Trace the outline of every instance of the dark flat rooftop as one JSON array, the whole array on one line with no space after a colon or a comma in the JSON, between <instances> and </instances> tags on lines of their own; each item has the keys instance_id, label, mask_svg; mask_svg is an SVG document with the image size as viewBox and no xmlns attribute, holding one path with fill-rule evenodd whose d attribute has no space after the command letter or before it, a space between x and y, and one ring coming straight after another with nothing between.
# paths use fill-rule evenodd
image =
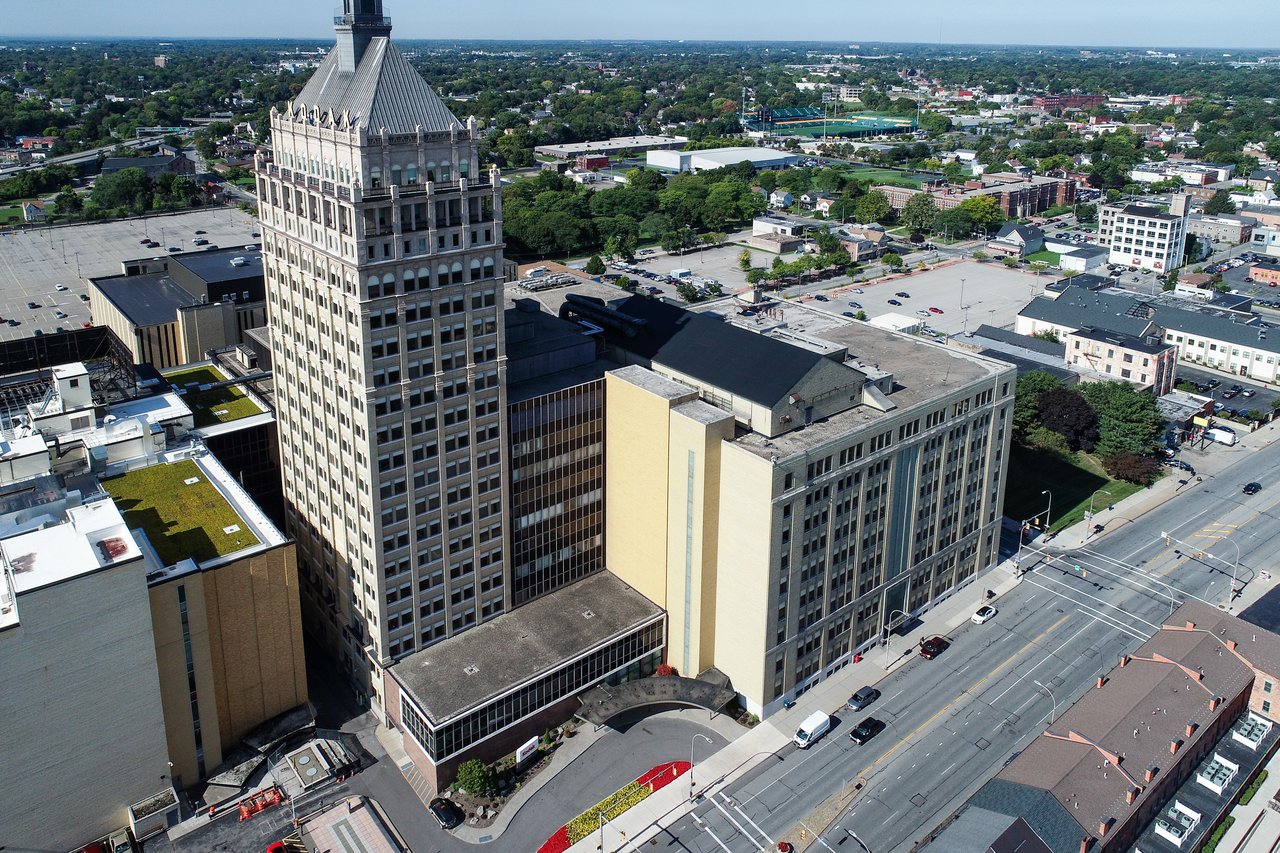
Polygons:
<instances>
[{"instance_id":1,"label":"dark flat rooftop","mask_svg":"<svg viewBox=\"0 0 1280 853\"><path fill-rule=\"evenodd\" d=\"M662 617L662 609L605 570L593 575L438 644L404 658L393 665L390 672L426 713L435 726L470 711L530 680L554 670L565 662Z\"/></svg>"},{"instance_id":2,"label":"dark flat rooftop","mask_svg":"<svg viewBox=\"0 0 1280 853\"><path fill-rule=\"evenodd\" d=\"M171 256L170 263L179 265L207 283L216 283L263 277L264 272L260 249L240 246L209 251L201 251L189 252ZM231 265L231 259L242 256L246 262L243 266Z\"/></svg>"},{"instance_id":3,"label":"dark flat rooftop","mask_svg":"<svg viewBox=\"0 0 1280 853\"><path fill-rule=\"evenodd\" d=\"M178 309L196 304L198 300L178 284L165 272L130 276L122 275L91 279L94 285L132 324L143 327L159 325L176 321Z\"/></svg>"}]
</instances>

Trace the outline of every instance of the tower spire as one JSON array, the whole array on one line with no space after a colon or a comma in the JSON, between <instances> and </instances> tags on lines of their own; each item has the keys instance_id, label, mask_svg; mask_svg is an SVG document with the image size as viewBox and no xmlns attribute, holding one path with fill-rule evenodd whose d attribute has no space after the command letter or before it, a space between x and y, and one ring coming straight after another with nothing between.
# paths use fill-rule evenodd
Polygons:
<instances>
[{"instance_id":1,"label":"tower spire","mask_svg":"<svg viewBox=\"0 0 1280 853\"><path fill-rule=\"evenodd\" d=\"M369 43L375 38L391 36L391 20L383 15L383 0L343 0L343 14L334 18L340 71L352 72L357 68Z\"/></svg>"}]
</instances>

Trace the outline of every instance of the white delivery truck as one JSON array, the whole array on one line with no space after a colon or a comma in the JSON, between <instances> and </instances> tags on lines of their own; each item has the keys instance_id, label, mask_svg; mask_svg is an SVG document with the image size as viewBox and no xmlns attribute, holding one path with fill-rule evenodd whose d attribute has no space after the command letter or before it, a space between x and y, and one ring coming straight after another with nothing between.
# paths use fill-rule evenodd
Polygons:
<instances>
[{"instance_id":1,"label":"white delivery truck","mask_svg":"<svg viewBox=\"0 0 1280 853\"><path fill-rule=\"evenodd\" d=\"M823 736L831 727L831 719L829 715L820 711L815 711L800 725L793 739L797 746L806 750L811 744Z\"/></svg>"},{"instance_id":2,"label":"white delivery truck","mask_svg":"<svg viewBox=\"0 0 1280 853\"><path fill-rule=\"evenodd\" d=\"M1209 428L1205 433L1209 440L1229 446L1235 445L1237 441L1237 437L1235 433L1222 428Z\"/></svg>"}]
</instances>

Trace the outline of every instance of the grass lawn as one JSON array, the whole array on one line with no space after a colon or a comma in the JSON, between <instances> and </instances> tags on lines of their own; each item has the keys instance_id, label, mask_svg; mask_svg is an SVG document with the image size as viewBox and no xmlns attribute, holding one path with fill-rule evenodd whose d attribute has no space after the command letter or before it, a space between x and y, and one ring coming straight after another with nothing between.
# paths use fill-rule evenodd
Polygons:
<instances>
[{"instance_id":1,"label":"grass lawn","mask_svg":"<svg viewBox=\"0 0 1280 853\"><path fill-rule=\"evenodd\" d=\"M247 529L242 519L193 461L184 460L173 464L158 464L102 481L103 486L116 502L130 528L142 528L162 561L168 566L188 557L199 562L234 552L258 543L258 539ZM227 534L223 529L233 526L240 528ZM197 482L188 484L193 477Z\"/></svg>"},{"instance_id":2,"label":"grass lawn","mask_svg":"<svg viewBox=\"0 0 1280 853\"><path fill-rule=\"evenodd\" d=\"M228 386L203 392L192 390L185 395L183 399L193 411L195 426L200 427L231 421L261 413L261 408L238 387ZM224 381L227 377L212 368L203 367L164 375L166 379L176 388L180 389L187 385L198 385Z\"/></svg>"},{"instance_id":3,"label":"grass lawn","mask_svg":"<svg viewBox=\"0 0 1280 853\"><path fill-rule=\"evenodd\" d=\"M6 204L0 205L0 225L22 224L24 222L21 204L32 199L19 199L10 204Z\"/></svg>"},{"instance_id":4,"label":"grass lawn","mask_svg":"<svg viewBox=\"0 0 1280 853\"><path fill-rule=\"evenodd\" d=\"M1054 252L1047 250L1042 250L1026 256L1024 259L1030 262L1037 261L1045 262L1054 267L1058 266L1060 258L1059 253Z\"/></svg>"},{"instance_id":5,"label":"grass lawn","mask_svg":"<svg viewBox=\"0 0 1280 853\"><path fill-rule=\"evenodd\" d=\"M1078 452L1073 463L1052 455L1022 448L1015 444L1012 449L1004 509L1004 515L1019 521L1043 514L1049 504L1049 497L1041 493L1049 489L1053 497L1052 531L1059 531L1082 520L1089 506L1091 496L1098 494L1093 502L1095 514L1107 506L1143 489L1140 485L1111 479L1092 458ZM1109 494L1101 493L1098 489L1105 489Z\"/></svg>"}]
</instances>

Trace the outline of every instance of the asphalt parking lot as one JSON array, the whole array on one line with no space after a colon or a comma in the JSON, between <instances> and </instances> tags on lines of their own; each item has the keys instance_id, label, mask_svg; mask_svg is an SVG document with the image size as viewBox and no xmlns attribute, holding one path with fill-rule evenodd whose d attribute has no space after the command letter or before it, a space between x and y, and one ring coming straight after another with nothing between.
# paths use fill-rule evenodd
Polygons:
<instances>
[{"instance_id":1,"label":"asphalt parking lot","mask_svg":"<svg viewBox=\"0 0 1280 853\"><path fill-rule=\"evenodd\" d=\"M77 328L91 322L89 303L80 297L88 292L87 278L122 273L121 261L164 254L170 246L188 251L199 248L192 243L201 229L210 245L227 247L258 242L252 235L257 231L257 221L235 208L210 208L181 214L0 233L0 319L0 341L30 337L38 330L44 332ZM148 248L139 242L148 237L161 243L158 248Z\"/></svg>"},{"instance_id":2,"label":"asphalt parking lot","mask_svg":"<svg viewBox=\"0 0 1280 853\"><path fill-rule=\"evenodd\" d=\"M1273 400L1280 399L1280 390L1249 382L1241 377L1234 377L1228 374L1219 374L1184 366L1180 362L1177 367L1177 378L1179 382L1184 381L1203 383L1215 380L1222 384L1218 387L1202 394L1227 407L1245 411L1258 410L1265 412L1271 411ZM1229 399L1223 396L1231 386L1237 384L1254 393L1252 397L1235 396Z\"/></svg>"},{"instance_id":3,"label":"asphalt parking lot","mask_svg":"<svg viewBox=\"0 0 1280 853\"><path fill-rule=\"evenodd\" d=\"M943 334L959 334L985 324L1011 328L1018 312L1032 299L1042 294L1045 286L1056 279L1018 270L1010 270L999 264L962 261L926 271L839 287L823 294L831 300L824 304L814 296L804 297L807 304L837 313L860 310L849 303L857 302L870 318L892 313L916 317ZM899 307L889 304L890 299L900 302ZM907 293L907 297L897 297L898 292ZM928 310L936 307L941 313ZM929 312L927 318L920 311Z\"/></svg>"}]
</instances>

